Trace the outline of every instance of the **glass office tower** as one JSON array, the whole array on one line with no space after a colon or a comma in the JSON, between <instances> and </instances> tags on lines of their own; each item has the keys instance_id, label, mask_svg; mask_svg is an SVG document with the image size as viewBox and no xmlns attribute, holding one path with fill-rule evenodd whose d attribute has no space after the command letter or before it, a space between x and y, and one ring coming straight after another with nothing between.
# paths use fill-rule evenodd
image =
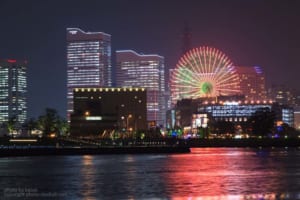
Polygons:
<instances>
[{"instance_id":1,"label":"glass office tower","mask_svg":"<svg viewBox=\"0 0 300 200\"><path fill-rule=\"evenodd\" d=\"M142 87L147 89L147 120L157 125L165 125L166 114L165 93L165 86L164 57L157 55L145 55L139 54L131 50L121 50L116 52L116 85L119 87Z\"/></svg>"},{"instance_id":2,"label":"glass office tower","mask_svg":"<svg viewBox=\"0 0 300 200\"><path fill-rule=\"evenodd\" d=\"M27 100L26 96L27 90L27 79L26 75L27 67L27 61L19 61L11 59L6 60L0 60L0 124L7 122L10 120L14 120L16 123L16 125L20 125L26 121L27 117Z\"/></svg>"},{"instance_id":3,"label":"glass office tower","mask_svg":"<svg viewBox=\"0 0 300 200\"><path fill-rule=\"evenodd\" d=\"M112 71L111 62L111 35L101 32L85 32L78 28L67 28L67 114L68 122L70 119L70 115L73 111L73 92L74 88L97 87L108 87L112 86L112 79L111 75Z\"/></svg>"}]
</instances>

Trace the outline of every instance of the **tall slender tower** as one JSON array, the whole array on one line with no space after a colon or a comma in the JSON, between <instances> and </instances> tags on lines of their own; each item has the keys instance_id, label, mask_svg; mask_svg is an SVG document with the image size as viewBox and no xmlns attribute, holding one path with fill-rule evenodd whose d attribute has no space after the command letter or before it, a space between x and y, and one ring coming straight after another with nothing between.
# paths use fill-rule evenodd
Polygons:
<instances>
[{"instance_id":1,"label":"tall slender tower","mask_svg":"<svg viewBox=\"0 0 300 200\"><path fill-rule=\"evenodd\" d=\"M27 90L27 78L26 74L27 68L27 61L19 61L11 59L6 60L0 60L0 123L7 122L11 119L15 121L17 125L20 125L26 121L27 117L27 100L26 96Z\"/></svg>"},{"instance_id":2,"label":"tall slender tower","mask_svg":"<svg viewBox=\"0 0 300 200\"><path fill-rule=\"evenodd\" d=\"M74 88L78 87L82 88L91 87L107 87L112 86L112 80L111 73L112 75L111 58L111 35L101 32L85 32L78 28L67 28L67 118L70 122L70 116L73 111L73 92Z\"/></svg>"},{"instance_id":3,"label":"tall slender tower","mask_svg":"<svg viewBox=\"0 0 300 200\"><path fill-rule=\"evenodd\" d=\"M186 23L185 21L184 26L182 37L182 52L180 53L184 54L188 51L191 50L192 46L191 48L191 32L189 26L187 22Z\"/></svg>"},{"instance_id":4,"label":"tall slender tower","mask_svg":"<svg viewBox=\"0 0 300 200\"><path fill-rule=\"evenodd\" d=\"M124 50L120 51L116 51L116 83L118 87L142 87L146 88L147 92L147 121L155 121L156 125L165 125L166 114L165 93L165 80L164 61L164 57L157 55L142 55L135 52L131 50Z\"/></svg>"}]
</instances>

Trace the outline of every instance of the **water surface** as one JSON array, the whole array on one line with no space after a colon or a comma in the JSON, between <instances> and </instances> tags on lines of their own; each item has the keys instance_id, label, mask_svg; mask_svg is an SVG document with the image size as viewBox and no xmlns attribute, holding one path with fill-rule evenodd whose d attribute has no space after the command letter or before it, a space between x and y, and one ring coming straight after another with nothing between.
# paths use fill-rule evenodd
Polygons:
<instances>
[{"instance_id":1,"label":"water surface","mask_svg":"<svg viewBox=\"0 0 300 200\"><path fill-rule=\"evenodd\" d=\"M133 155L59 156L35 157L13 157L0 159L0 199L130 199L222 199L300 199L300 149L294 148L261 149L239 148L194 148L190 154L157 154Z\"/></svg>"}]
</instances>

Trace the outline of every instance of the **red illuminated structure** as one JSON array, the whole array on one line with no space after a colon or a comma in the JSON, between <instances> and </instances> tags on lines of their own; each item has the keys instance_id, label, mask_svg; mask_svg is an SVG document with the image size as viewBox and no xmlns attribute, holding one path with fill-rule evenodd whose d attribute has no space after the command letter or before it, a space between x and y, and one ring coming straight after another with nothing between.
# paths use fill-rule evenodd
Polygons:
<instances>
[{"instance_id":1,"label":"red illuminated structure","mask_svg":"<svg viewBox=\"0 0 300 200\"><path fill-rule=\"evenodd\" d=\"M170 75L170 84L172 104L176 104L176 101L183 99L194 99L206 97L216 97L221 95L226 96L231 95L235 95L240 93L240 84L238 76L232 63L228 57L223 53L217 49L210 47L198 47L200 48L195 48L189 51L184 55L182 56L177 65Z\"/></svg>"}]
</instances>

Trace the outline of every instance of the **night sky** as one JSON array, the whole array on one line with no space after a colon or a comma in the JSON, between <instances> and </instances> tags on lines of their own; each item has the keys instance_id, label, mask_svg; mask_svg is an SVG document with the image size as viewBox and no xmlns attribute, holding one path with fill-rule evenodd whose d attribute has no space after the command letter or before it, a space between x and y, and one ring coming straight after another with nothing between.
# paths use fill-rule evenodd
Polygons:
<instances>
[{"instance_id":1,"label":"night sky","mask_svg":"<svg viewBox=\"0 0 300 200\"><path fill-rule=\"evenodd\" d=\"M48 107L57 109L63 117L66 113L66 27L77 27L87 31L97 31L112 34L112 50L132 49L140 53L151 54L155 53L165 57L165 64L167 69L175 66L180 56L182 43L181 36L183 32L185 20L189 25L192 36L192 47L198 47L204 45L212 46L221 50L230 58L235 65L249 66L256 65L261 66L266 73L267 85L276 84L284 84L299 91L300 75L300 1L294 0L269 1L259 0L174 0L96 0L69 1L57 0L44 1L32 0L0 0L0 58L23 59L28 60L28 109L29 117L37 117Z\"/></svg>"}]
</instances>

